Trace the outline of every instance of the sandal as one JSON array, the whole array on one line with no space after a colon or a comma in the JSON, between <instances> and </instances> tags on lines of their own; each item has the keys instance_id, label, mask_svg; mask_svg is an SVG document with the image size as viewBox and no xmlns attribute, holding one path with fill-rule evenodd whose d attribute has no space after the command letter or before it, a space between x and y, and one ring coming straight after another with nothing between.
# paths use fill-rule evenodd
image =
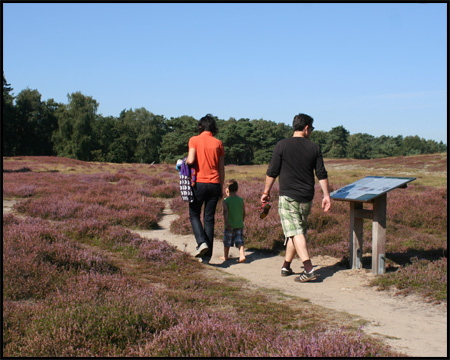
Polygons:
<instances>
[{"instance_id":1,"label":"sandal","mask_svg":"<svg viewBox=\"0 0 450 360\"><path fill-rule=\"evenodd\" d=\"M262 203L261 207L260 208L260 215L259 215L261 219L264 219L267 215L271 207L272 206L268 203Z\"/></svg>"}]
</instances>

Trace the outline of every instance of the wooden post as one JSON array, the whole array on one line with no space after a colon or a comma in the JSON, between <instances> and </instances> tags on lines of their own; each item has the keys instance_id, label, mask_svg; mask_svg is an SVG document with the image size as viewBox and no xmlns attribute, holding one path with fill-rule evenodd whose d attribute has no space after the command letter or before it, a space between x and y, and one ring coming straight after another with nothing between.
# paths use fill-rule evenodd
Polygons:
<instances>
[{"instance_id":1,"label":"wooden post","mask_svg":"<svg viewBox=\"0 0 450 360\"><path fill-rule=\"evenodd\" d=\"M363 204L358 202L351 201L350 204L350 268L355 269L360 269L362 266L363 236L363 218L357 216L357 212L363 209Z\"/></svg>"},{"instance_id":2,"label":"wooden post","mask_svg":"<svg viewBox=\"0 0 450 360\"><path fill-rule=\"evenodd\" d=\"M373 200L373 212L372 235L372 272L377 275L384 274L385 270L385 259L386 227L386 220L387 198L387 194L382 195Z\"/></svg>"}]
</instances>

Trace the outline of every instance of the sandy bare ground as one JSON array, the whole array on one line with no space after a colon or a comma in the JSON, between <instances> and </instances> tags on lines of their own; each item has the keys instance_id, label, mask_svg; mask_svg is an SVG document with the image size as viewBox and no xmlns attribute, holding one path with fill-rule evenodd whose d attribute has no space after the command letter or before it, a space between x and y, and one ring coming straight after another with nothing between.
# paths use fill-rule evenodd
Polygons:
<instances>
[{"instance_id":1,"label":"sandy bare ground","mask_svg":"<svg viewBox=\"0 0 450 360\"><path fill-rule=\"evenodd\" d=\"M246 251L247 262L238 264L239 251L235 248L230 249L230 254L234 258L225 262L219 258L223 255L223 244L219 241L215 241L213 256L209 265L205 264L203 266L216 268L246 280L256 287L275 290L287 295L307 299L312 303L339 312L343 312L367 322L362 329L368 334L379 337L395 350L412 357L447 357L447 309L445 305L436 305L428 303L418 296L393 296L393 292L379 291L367 285L374 276L370 269L352 270L337 266L338 259L326 256L319 256L311 259L321 277L316 281L302 284L294 282L294 276L280 277L280 270L284 259L280 256L270 256L255 252ZM158 230L135 231L144 237L165 240L179 249L194 254L196 243L193 235L180 236L170 232L170 223L178 217L167 206ZM3 213L11 211L14 201L3 200ZM302 270L300 260L294 259L293 270L298 273Z\"/></svg>"}]
</instances>

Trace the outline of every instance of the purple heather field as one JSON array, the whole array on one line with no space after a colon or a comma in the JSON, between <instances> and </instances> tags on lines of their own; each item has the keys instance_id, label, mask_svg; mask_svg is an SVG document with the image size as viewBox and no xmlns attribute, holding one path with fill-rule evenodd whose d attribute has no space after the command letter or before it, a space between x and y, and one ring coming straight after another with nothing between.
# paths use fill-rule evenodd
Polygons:
<instances>
[{"instance_id":1,"label":"purple heather field","mask_svg":"<svg viewBox=\"0 0 450 360\"><path fill-rule=\"evenodd\" d=\"M264 307L255 305L257 296L244 292L233 284L209 280L203 277L200 264L162 239L145 239L134 233L131 229L156 229L167 199L173 211L181 216L171 224L171 231L180 234L192 233L185 204L179 196L178 175L174 165L94 163L55 157L3 157L3 199L17 201L12 213L3 214L3 355L8 357L115 356L184 356L213 357L258 356L334 357L399 356L394 351L363 335L361 331L311 319L306 327L294 325L283 307L264 299ZM413 173L426 168L426 176L404 189L388 193L387 258L387 272L374 284L382 289L394 286L404 292L416 292L436 302L447 302L447 209L446 160L428 155L358 162L360 168L408 169ZM274 187L271 214L264 222L258 221L259 200L264 182L265 167L226 166L227 178L235 177L239 182L239 195L245 199L247 218L245 224L246 247L278 254L283 251L283 236L277 211L278 181ZM321 192L318 185L309 224L308 240L310 255L329 255L348 263L348 203L334 201L331 212L323 213L320 208ZM332 191L356 180L362 170L348 169L351 160L327 160ZM216 218L216 238L222 239L223 220L220 201ZM371 238L371 224L364 222L364 238ZM445 185L436 181L432 174L445 173ZM370 241L365 241L365 251L370 252ZM308 317L307 312L297 315Z\"/></svg>"}]
</instances>

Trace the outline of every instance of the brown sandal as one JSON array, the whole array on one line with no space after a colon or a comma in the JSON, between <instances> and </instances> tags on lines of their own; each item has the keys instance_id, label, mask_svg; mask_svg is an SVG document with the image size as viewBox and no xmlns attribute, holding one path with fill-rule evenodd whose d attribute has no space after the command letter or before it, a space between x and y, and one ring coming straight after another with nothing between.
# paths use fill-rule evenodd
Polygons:
<instances>
[{"instance_id":1,"label":"brown sandal","mask_svg":"<svg viewBox=\"0 0 450 360\"><path fill-rule=\"evenodd\" d=\"M261 219L264 219L267 215L271 207L272 206L268 203L262 203L260 210L260 215L259 215Z\"/></svg>"}]
</instances>

